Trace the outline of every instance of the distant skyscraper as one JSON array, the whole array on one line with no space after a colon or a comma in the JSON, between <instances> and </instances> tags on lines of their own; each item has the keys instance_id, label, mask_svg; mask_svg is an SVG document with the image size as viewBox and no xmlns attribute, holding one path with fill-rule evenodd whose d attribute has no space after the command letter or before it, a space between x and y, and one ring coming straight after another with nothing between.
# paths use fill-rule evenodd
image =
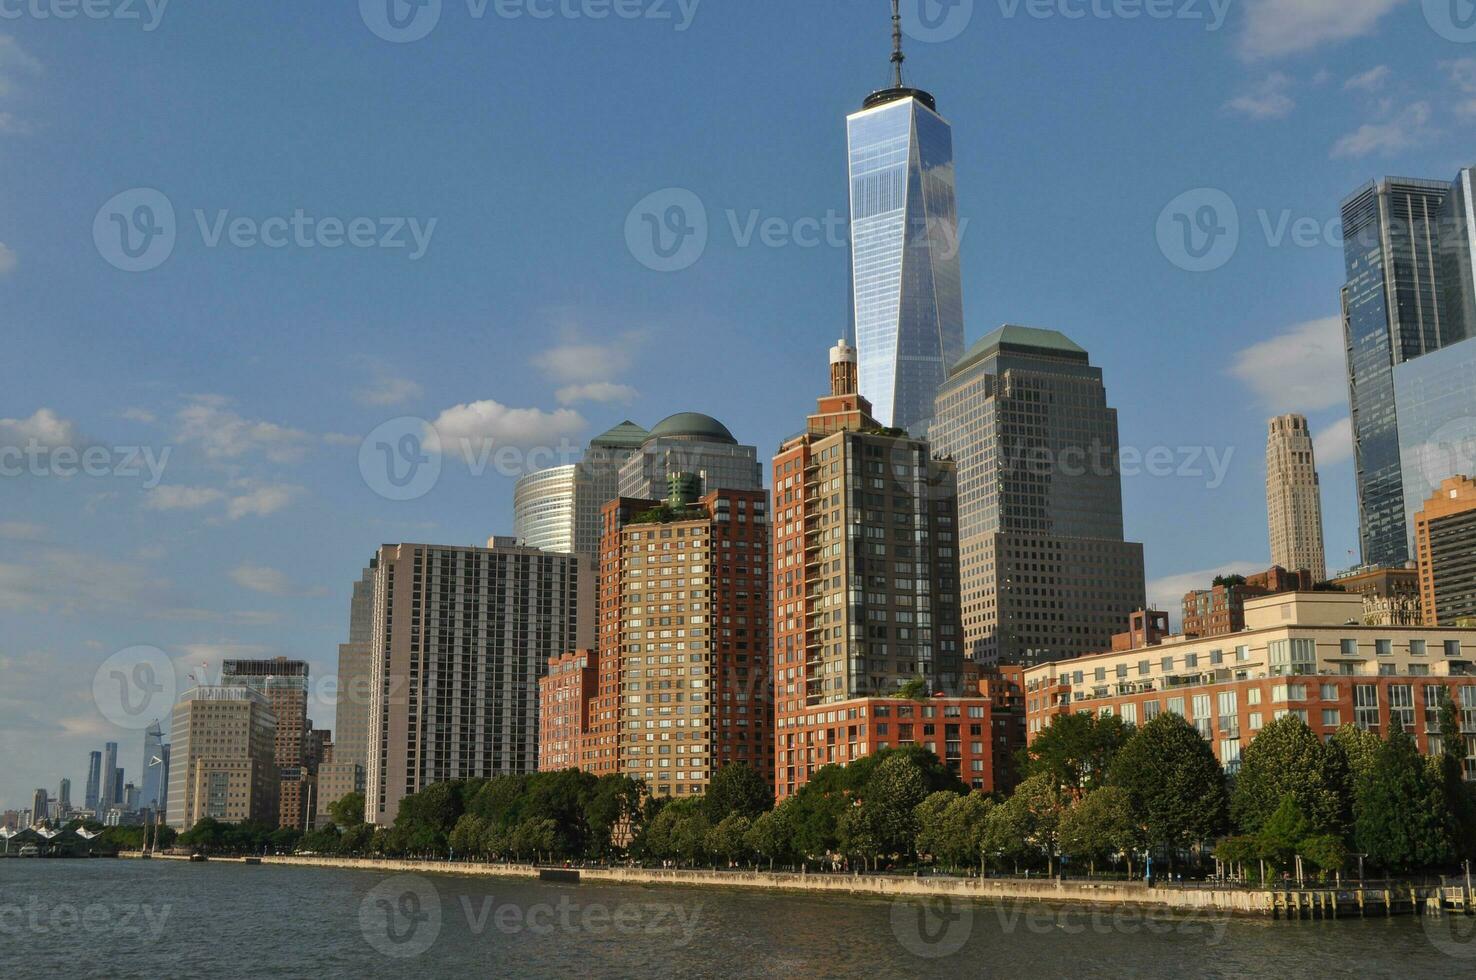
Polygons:
<instances>
[{"instance_id":1,"label":"distant skyscraper","mask_svg":"<svg viewBox=\"0 0 1476 980\"><path fill-rule=\"evenodd\" d=\"M1295 413L1274 418L1270 421L1267 447L1267 503L1272 565L1292 571L1309 570L1317 583L1326 581L1326 572L1319 479L1315 463L1313 443L1306 418Z\"/></svg>"},{"instance_id":2,"label":"distant skyscraper","mask_svg":"<svg viewBox=\"0 0 1476 980\"><path fill-rule=\"evenodd\" d=\"M162 727L156 720L148 726L145 732L142 766L142 783L140 791L140 809L161 810L166 800L167 776L167 754L164 747Z\"/></svg>"},{"instance_id":3,"label":"distant skyscraper","mask_svg":"<svg viewBox=\"0 0 1476 980\"><path fill-rule=\"evenodd\" d=\"M642 439L638 450L630 453L619 470L618 496L636 499L663 499L667 494L669 477L675 474L688 474L700 477L703 494L720 489L745 490L762 489L762 474L756 447L739 444L727 427L710 416L688 412L674 415L662 420Z\"/></svg>"},{"instance_id":4,"label":"distant skyscraper","mask_svg":"<svg viewBox=\"0 0 1476 980\"><path fill-rule=\"evenodd\" d=\"M951 127L938 112L932 94L903 86L900 18L894 2L893 86L873 93L847 121L850 192L853 314L858 352L860 393L871 401L875 418L883 424L922 433L933 412L935 393L964 351L959 242Z\"/></svg>"},{"instance_id":5,"label":"distant skyscraper","mask_svg":"<svg viewBox=\"0 0 1476 980\"><path fill-rule=\"evenodd\" d=\"M382 546L375 568L368 765L365 787L367 822L393 823L402 798L438 781L529 772L537 770L539 682L552 656L588 646L593 638L593 609L580 609L580 558L519 547L513 538L495 538L488 548L403 544Z\"/></svg>"},{"instance_id":6,"label":"distant skyscraper","mask_svg":"<svg viewBox=\"0 0 1476 980\"><path fill-rule=\"evenodd\" d=\"M87 810L96 812L100 800L102 755L101 751L91 751L89 755L88 775L85 790L84 805Z\"/></svg>"},{"instance_id":7,"label":"distant skyscraper","mask_svg":"<svg viewBox=\"0 0 1476 980\"><path fill-rule=\"evenodd\" d=\"M1357 473L1362 558L1367 565L1398 566L1411 558L1394 377L1394 367L1470 337L1472 316L1466 298L1472 295L1469 273L1472 235L1471 172L1466 169L1455 183L1390 177L1361 188L1342 203L1347 281L1341 293Z\"/></svg>"},{"instance_id":8,"label":"distant skyscraper","mask_svg":"<svg viewBox=\"0 0 1476 980\"><path fill-rule=\"evenodd\" d=\"M207 816L230 824L251 820L273 825L278 817L279 771L275 761L275 719L267 697L250 685L197 687L184 693L174 707L171 737L172 760L167 805L167 825L183 831Z\"/></svg>"},{"instance_id":9,"label":"distant skyscraper","mask_svg":"<svg viewBox=\"0 0 1476 980\"><path fill-rule=\"evenodd\" d=\"M377 557L371 559L358 581L354 583L350 606L348 641L338 647L338 689L335 709L334 732L334 764L367 767L369 732L369 708L373 683L371 671L373 628L374 583L377 561Z\"/></svg>"},{"instance_id":10,"label":"distant skyscraper","mask_svg":"<svg viewBox=\"0 0 1476 980\"><path fill-rule=\"evenodd\" d=\"M1117 414L1108 404L1101 369L1091 365L1086 351L1059 332L1006 325L975 344L940 389L930 434L933 452L957 462L964 640L967 656L981 664L1043 662L1111 649L1112 635L1128 629L1131 614L1146 605L1142 544L1124 541Z\"/></svg>"},{"instance_id":11,"label":"distant skyscraper","mask_svg":"<svg viewBox=\"0 0 1476 980\"><path fill-rule=\"evenodd\" d=\"M116 742L106 742L101 761L101 782L97 810L99 814L106 811L107 807L119 801L122 782L120 772L116 765L118 746Z\"/></svg>"},{"instance_id":12,"label":"distant skyscraper","mask_svg":"<svg viewBox=\"0 0 1476 980\"><path fill-rule=\"evenodd\" d=\"M593 558L599 553L600 508L619 494L619 470L650 435L646 430L628 420L592 440L583 460L574 464L552 467L523 476L517 482L514 495L514 532L524 545L546 551L581 554Z\"/></svg>"}]
</instances>

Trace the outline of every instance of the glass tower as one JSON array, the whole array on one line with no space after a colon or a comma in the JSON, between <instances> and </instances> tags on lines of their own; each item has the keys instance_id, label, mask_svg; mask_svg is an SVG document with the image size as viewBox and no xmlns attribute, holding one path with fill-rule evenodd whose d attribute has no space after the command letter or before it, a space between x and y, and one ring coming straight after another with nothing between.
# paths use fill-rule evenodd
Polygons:
<instances>
[{"instance_id":1,"label":"glass tower","mask_svg":"<svg viewBox=\"0 0 1476 980\"><path fill-rule=\"evenodd\" d=\"M853 307L861 394L873 403L875 418L883 424L923 434L931 415L935 393L965 349L951 126L936 112L936 102L929 93L899 86L870 95L860 111L848 117Z\"/></svg>"},{"instance_id":2,"label":"glass tower","mask_svg":"<svg viewBox=\"0 0 1476 980\"><path fill-rule=\"evenodd\" d=\"M1341 293L1357 471L1363 563L1397 567L1410 558L1393 368L1465 338L1470 331L1457 296L1464 290L1451 274L1461 266L1457 250L1442 248L1442 242L1459 241L1460 224L1447 204L1469 210L1469 169L1456 183L1391 177L1368 185L1344 200L1342 207L1347 281Z\"/></svg>"}]
</instances>

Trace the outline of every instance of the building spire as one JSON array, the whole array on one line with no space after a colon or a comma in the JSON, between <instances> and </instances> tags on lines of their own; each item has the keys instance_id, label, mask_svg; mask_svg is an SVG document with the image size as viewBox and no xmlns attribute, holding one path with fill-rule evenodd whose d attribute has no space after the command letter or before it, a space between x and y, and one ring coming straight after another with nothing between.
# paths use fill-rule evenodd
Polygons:
<instances>
[{"instance_id":1,"label":"building spire","mask_svg":"<svg viewBox=\"0 0 1476 980\"><path fill-rule=\"evenodd\" d=\"M903 77L902 72L905 55L903 51L903 38L902 23L900 11L900 0L892 0L893 48L891 59L893 67L893 87L899 89L903 87Z\"/></svg>"}]
</instances>

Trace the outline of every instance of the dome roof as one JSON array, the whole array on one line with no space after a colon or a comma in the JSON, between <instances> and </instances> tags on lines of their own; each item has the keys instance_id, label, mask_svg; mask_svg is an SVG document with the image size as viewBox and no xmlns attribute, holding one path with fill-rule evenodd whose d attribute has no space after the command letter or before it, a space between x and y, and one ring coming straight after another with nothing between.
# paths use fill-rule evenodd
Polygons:
<instances>
[{"instance_id":1,"label":"dome roof","mask_svg":"<svg viewBox=\"0 0 1476 980\"><path fill-rule=\"evenodd\" d=\"M736 444L737 440L722 423L711 417L700 413L685 412L673 415L663 420L651 429L649 437L682 438L727 444Z\"/></svg>"}]
</instances>

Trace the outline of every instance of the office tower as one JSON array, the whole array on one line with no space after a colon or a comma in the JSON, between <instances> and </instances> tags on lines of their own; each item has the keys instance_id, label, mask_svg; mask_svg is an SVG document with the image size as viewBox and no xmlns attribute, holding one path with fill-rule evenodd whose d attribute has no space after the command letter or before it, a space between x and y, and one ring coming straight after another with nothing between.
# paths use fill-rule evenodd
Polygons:
<instances>
[{"instance_id":1,"label":"office tower","mask_svg":"<svg viewBox=\"0 0 1476 980\"><path fill-rule=\"evenodd\" d=\"M49 813L49 800L48 791L43 788L37 788L33 795L32 817L31 822L32 826L37 826L47 821Z\"/></svg>"},{"instance_id":2,"label":"office tower","mask_svg":"<svg viewBox=\"0 0 1476 980\"><path fill-rule=\"evenodd\" d=\"M88 773L85 791L84 808L89 811L96 811L100 802L102 755L101 751L91 751L89 755Z\"/></svg>"},{"instance_id":3,"label":"office tower","mask_svg":"<svg viewBox=\"0 0 1476 980\"><path fill-rule=\"evenodd\" d=\"M175 706L172 719L170 783L167 794L167 824L184 831L206 817L233 824L249 820L274 825L278 816L279 771L275 758L276 721L268 697L254 686L242 685L201 686L185 692Z\"/></svg>"},{"instance_id":4,"label":"office tower","mask_svg":"<svg viewBox=\"0 0 1476 980\"><path fill-rule=\"evenodd\" d=\"M665 499L622 498L605 505L600 576L598 686L582 751L585 768L598 773L621 772L644 781L655 796L702 794L716 771L728 763L746 763L768 779L772 755L772 710L769 662L768 496L762 489L704 489L693 475L673 473Z\"/></svg>"},{"instance_id":5,"label":"office tower","mask_svg":"<svg viewBox=\"0 0 1476 980\"><path fill-rule=\"evenodd\" d=\"M116 764L118 744L114 742L105 742L102 760L101 781L97 812L100 816L111 805L117 802L121 787L121 774Z\"/></svg>"},{"instance_id":6,"label":"office tower","mask_svg":"<svg viewBox=\"0 0 1476 980\"><path fill-rule=\"evenodd\" d=\"M862 109L847 118L854 330L859 357L859 392L868 398L879 423L924 434L934 406L934 396L951 366L965 353L959 251L961 230L957 216L951 125L939 114L932 94L903 85L900 18L894 2L894 44L892 85L865 98Z\"/></svg>"},{"instance_id":7,"label":"office tower","mask_svg":"<svg viewBox=\"0 0 1476 980\"><path fill-rule=\"evenodd\" d=\"M1464 305L1457 297L1470 294L1469 282L1459 283L1460 258L1455 247L1463 231L1470 240L1470 170L1466 170L1456 183L1392 177L1366 185L1343 201L1342 214L1347 282L1341 291L1360 514L1360 536L1363 564L1398 567L1410 558L1407 517L1394 378L1394 367L1470 337Z\"/></svg>"},{"instance_id":8,"label":"office tower","mask_svg":"<svg viewBox=\"0 0 1476 980\"><path fill-rule=\"evenodd\" d=\"M536 771L538 743L538 682L555 654L588 646L592 636L592 609L580 607L580 560L575 556L549 553L519 546L514 538L496 538L483 548L404 543L381 547L375 569L368 766L366 777L366 821L380 825L394 821L402 798L437 781Z\"/></svg>"},{"instance_id":9,"label":"office tower","mask_svg":"<svg viewBox=\"0 0 1476 980\"><path fill-rule=\"evenodd\" d=\"M1476 474L1476 335L1402 363L1394 365L1393 372L1404 511L1403 524L1409 536L1410 554L1413 558L1414 515L1447 478Z\"/></svg>"},{"instance_id":10,"label":"office tower","mask_svg":"<svg viewBox=\"0 0 1476 980\"><path fill-rule=\"evenodd\" d=\"M619 467L618 496L633 499L660 499L667 493L669 477L675 474L692 474L699 478L706 493L721 489L748 490L762 489L762 473L756 447L740 445L725 425L711 417L698 413L684 412L668 417L651 429Z\"/></svg>"},{"instance_id":11,"label":"office tower","mask_svg":"<svg viewBox=\"0 0 1476 980\"><path fill-rule=\"evenodd\" d=\"M1146 606L1142 545L1124 540L1117 414L1108 404L1101 369L1091 365L1088 353L1059 332L1007 325L980 340L954 368L938 394L935 418L930 430L933 452L957 462L965 656L982 664L1042 662L1110 649L1112 636L1128 628L1130 614Z\"/></svg>"},{"instance_id":12,"label":"office tower","mask_svg":"<svg viewBox=\"0 0 1476 980\"><path fill-rule=\"evenodd\" d=\"M547 468L521 477L516 483L514 495L514 531L521 543L540 550L596 556L599 549L601 507L619 494L619 470L638 451L651 434L628 419L592 440L582 460L578 463Z\"/></svg>"},{"instance_id":13,"label":"office tower","mask_svg":"<svg viewBox=\"0 0 1476 980\"><path fill-rule=\"evenodd\" d=\"M277 657L272 659L224 661L220 684L227 687L239 686L252 688L268 698L276 722L274 736L274 758L280 771L279 808L278 822L282 827L302 829L306 826L306 798L310 773L305 764L308 725L307 702L309 686L309 668L307 662Z\"/></svg>"},{"instance_id":14,"label":"office tower","mask_svg":"<svg viewBox=\"0 0 1476 980\"><path fill-rule=\"evenodd\" d=\"M1426 626L1476 626L1476 478L1460 476L1445 480L1434 494L1426 500L1415 518L1416 543L1420 580L1422 609Z\"/></svg>"},{"instance_id":15,"label":"office tower","mask_svg":"<svg viewBox=\"0 0 1476 980\"><path fill-rule=\"evenodd\" d=\"M824 764L849 762L895 739L929 748L964 778L983 788L987 780L988 698L940 698L960 692L962 667L958 561L956 466L934 458L928 442L880 427L857 386L857 353L843 339L830 351L830 388L801 434L784 441L773 460L774 516L773 574L774 614L775 783L780 798L795 792ZM922 686L899 700L903 687L919 680ZM964 724L979 728L972 739L963 738Z\"/></svg>"},{"instance_id":16,"label":"office tower","mask_svg":"<svg viewBox=\"0 0 1476 980\"><path fill-rule=\"evenodd\" d=\"M144 809L161 809L167 783L167 765L165 758L162 727L156 720L150 724L145 731L142 770L143 774L140 798L140 807Z\"/></svg>"},{"instance_id":17,"label":"office tower","mask_svg":"<svg viewBox=\"0 0 1476 980\"><path fill-rule=\"evenodd\" d=\"M335 734L334 764L367 767L369 732L369 709L374 683L371 671L374 603L374 586L377 564L376 556L370 562L354 585L350 604L348 641L338 646L338 686L333 730Z\"/></svg>"},{"instance_id":18,"label":"office tower","mask_svg":"<svg viewBox=\"0 0 1476 980\"><path fill-rule=\"evenodd\" d=\"M61 778L57 800L63 811L71 809L71 781L67 778Z\"/></svg>"},{"instance_id":19,"label":"office tower","mask_svg":"<svg viewBox=\"0 0 1476 980\"><path fill-rule=\"evenodd\" d=\"M1267 507L1272 564L1293 571L1308 570L1316 582L1325 582L1327 574L1325 559L1319 480L1315 463L1313 443L1306 418L1294 413L1270 419L1267 447Z\"/></svg>"}]
</instances>

